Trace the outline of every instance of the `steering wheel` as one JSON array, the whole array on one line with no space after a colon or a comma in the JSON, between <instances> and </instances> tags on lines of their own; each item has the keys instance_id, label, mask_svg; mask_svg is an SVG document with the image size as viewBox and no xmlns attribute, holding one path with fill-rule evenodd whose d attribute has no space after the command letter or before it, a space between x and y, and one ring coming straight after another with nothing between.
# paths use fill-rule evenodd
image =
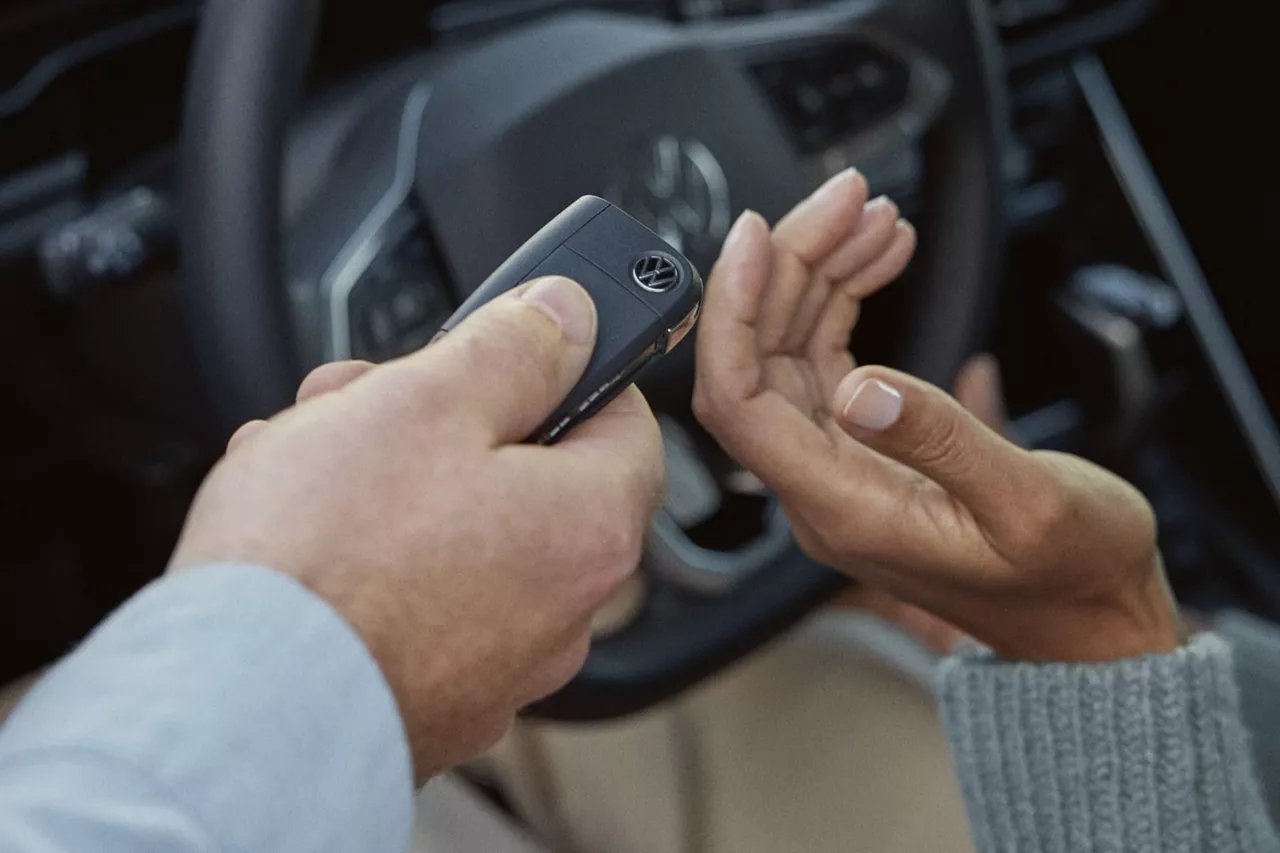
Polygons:
<instances>
[{"instance_id":1,"label":"steering wheel","mask_svg":"<svg viewBox=\"0 0 1280 853\"><path fill-rule=\"evenodd\" d=\"M1002 72L984 0L846 0L794 15L684 24L589 13L555 15L474 44L445 47L397 62L330 97L331 112L345 114L303 200L285 193L293 114L320 13L320 0L206 0L188 86L182 150L184 298L220 439L246 420L269 416L290 404L304 370L329 359L391 357L424 344L457 303L542 224L581 194L605 195L639 217L707 271L735 214L748 207L776 220L829 173L857 163L876 188L914 193L921 247L911 277L877 325L890 363L945 386L984 332L1002 257L1002 159L1007 131ZM722 552L694 541L671 514L659 512L646 547L648 590L642 607L622 628L597 639L586 666L571 684L530 711L557 719L603 719L630 713L675 695L775 636L840 589L843 579L800 553L780 512L772 511L753 539ZM644 387L657 409L694 431L689 414L693 346L685 344Z\"/></svg>"}]
</instances>

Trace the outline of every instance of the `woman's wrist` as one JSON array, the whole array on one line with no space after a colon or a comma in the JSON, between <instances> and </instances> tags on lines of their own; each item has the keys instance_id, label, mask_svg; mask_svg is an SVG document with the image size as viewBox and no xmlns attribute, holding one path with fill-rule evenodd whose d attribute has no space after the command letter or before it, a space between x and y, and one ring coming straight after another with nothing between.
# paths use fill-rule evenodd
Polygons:
<instances>
[{"instance_id":1,"label":"woman's wrist","mask_svg":"<svg viewBox=\"0 0 1280 853\"><path fill-rule=\"evenodd\" d=\"M1173 652L1184 644L1191 633L1178 611L1157 554L1150 573L1135 587L1110 593L1093 599L1033 608L984 641L1003 660L1039 663L1101 663Z\"/></svg>"}]
</instances>

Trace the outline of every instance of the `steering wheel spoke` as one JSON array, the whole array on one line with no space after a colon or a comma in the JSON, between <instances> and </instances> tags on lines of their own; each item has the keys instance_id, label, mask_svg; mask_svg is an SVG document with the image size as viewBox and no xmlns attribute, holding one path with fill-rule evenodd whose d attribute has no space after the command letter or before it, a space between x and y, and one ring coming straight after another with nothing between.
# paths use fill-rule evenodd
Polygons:
<instances>
[{"instance_id":1,"label":"steering wheel spoke","mask_svg":"<svg viewBox=\"0 0 1280 853\"><path fill-rule=\"evenodd\" d=\"M424 226L414 190L423 117L432 92L428 83L416 82L384 98L355 124L324 181L324 189L289 222L285 245L285 266L288 292L302 364L306 365L355 358L381 362L424 346L454 308L434 244Z\"/></svg>"},{"instance_id":2,"label":"steering wheel spoke","mask_svg":"<svg viewBox=\"0 0 1280 853\"><path fill-rule=\"evenodd\" d=\"M877 3L845 2L789 16L739 19L700 25L698 39L733 56L763 88L800 152L805 173L814 184L855 164L875 186L901 200L916 195L921 179L919 147L947 105L953 80L945 65L924 51L879 29L874 22Z\"/></svg>"}]
</instances>

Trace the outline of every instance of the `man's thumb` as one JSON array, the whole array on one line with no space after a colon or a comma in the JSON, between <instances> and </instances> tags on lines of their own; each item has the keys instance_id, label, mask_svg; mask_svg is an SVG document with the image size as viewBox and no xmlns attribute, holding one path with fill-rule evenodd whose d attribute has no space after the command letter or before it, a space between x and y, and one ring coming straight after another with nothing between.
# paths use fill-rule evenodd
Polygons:
<instances>
[{"instance_id":1,"label":"man's thumb","mask_svg":"<svg viewBox=\"0 0 1280 853\"><path fill-rule=\"evenodd\" d=\"M586 290L569 278L551 277L528 282L479 309L436 344L410 358L442 382L445 399L455 400L460 409L478 418L493 431L495 440L503 444L526 439L555 411L581 377L593 353L598 328L595 305Z\"/></svg>"},{"instance_id":2,"label":"man's thumb","mask_svg":"<svg viewBox=\"0 0 1280 853\"><path fill-rule=\"evenodd\" d=\"M850 373L837 388L833 403L843 430L868 447L927 476L946 489L979 517L1000 518L1025 487L1030 472L1026 453L998 435L961 406L955 399L936 387L906 374L883 367L862 367Z\"/></svg>"}]
</instances>

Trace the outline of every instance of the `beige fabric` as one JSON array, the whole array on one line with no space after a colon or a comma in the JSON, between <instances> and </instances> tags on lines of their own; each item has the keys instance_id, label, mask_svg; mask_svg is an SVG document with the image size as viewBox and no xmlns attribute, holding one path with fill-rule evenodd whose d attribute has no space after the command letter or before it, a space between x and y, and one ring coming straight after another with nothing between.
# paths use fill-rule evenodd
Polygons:
<instances>
[{"instance_id":1,"label":"beige fabric","mask_svg":"<svg viewBox=\"0 0 1280 853\"><path fill-rule=\"evenodd\" d=\"M868 644L849 616L828 613L694 694L659 710L621 723L588 727L522 723L496 750L489 763L551 848L558 853L848 853L855 850L882 853L969 853L971 846L959 794L931 692Z\"/></svg>"},{"instance_id":2,"label":"beige fabric","mask_svg":"<svg viewBox=\"0 0 1280 853\"><path fill-rule=\"evenodd\" d=\"M429 784L418 796L414 833L409 853L547 853L516 828L508 818L463 783L451 777L444 777Z\"/></svg>"}]
</instances>

